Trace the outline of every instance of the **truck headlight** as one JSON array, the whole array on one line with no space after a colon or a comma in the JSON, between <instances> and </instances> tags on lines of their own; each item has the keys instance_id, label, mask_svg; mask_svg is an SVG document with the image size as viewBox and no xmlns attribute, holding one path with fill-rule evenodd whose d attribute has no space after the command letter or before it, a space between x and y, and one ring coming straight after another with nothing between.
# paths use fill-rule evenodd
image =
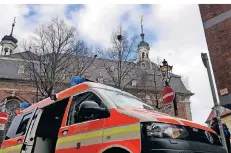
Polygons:
<instances>
[{"instance_id":1,"label":"truck headlight","mask_svg":"<svg viewBox=\"0 0 231 153\"><path fill-rule=\"evenodd\" d=\"M152 123L147 125L146 124L146 128L147 136L157 138L168 138L179 139L183 139L187 137L188 135L187 131L182 127L177 125L168 124L162 123Z\"/></svg>"}]
</instances>

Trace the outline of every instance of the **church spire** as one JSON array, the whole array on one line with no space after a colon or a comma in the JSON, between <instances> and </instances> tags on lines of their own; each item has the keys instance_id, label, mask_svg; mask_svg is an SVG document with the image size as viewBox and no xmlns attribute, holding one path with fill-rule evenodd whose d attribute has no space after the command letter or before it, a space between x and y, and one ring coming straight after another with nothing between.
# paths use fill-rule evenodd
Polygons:
<instances>
[{"instance_id":1,"label":"church spire","mask_svg":"<svg viewBox=\"0 0 231 153\"><path fill-rule=\"evenodd\" d=\"M16 22L15 21L16 17L14 17L14 22L13 22L11 31L10 36L12 36L14 28Z\"/></svg>"},{"instance_id":2,"label":"church spire","mask_svg":"<svg viewBox=\"0 0 231 153\"><path fill-rule=\"evenodd\" d=\"M148 43L144 40L144 36L145 36L143 28L143 17L144 17L142 14L140 23L141 25L141 33L140 35L142 39L140 43L138 45L138 60L142 69L150 70L151 69L151 65L149 57L149 52L150 48Z\"/></svg>"},{"instance_id":3,"label":"church spire","mask_svg":"<svg viewBox=\"0 0 231 153\"><path fill-rule=\"evenodd\" d=\"M15 19L17 18L14 18L14 22L13 22L11 31L10 35L5 35L2 39L0 43L1 48L2 47L0 55L7 55L12 54L15 49L16 49L18 45L17 44L18 40L14 37L12 36L13 34L13 32L15 24Z\"/></svg>"},{"instance_id":4,"label":"church spire","mask_svg":"<svg viewBox=\"0 0 231 153\"><path fill-rule=\"evenodd\" d=\"M140 35L142 39L143 42L144 40L145 33L144 35L143 31L143 19L144 17L145 16L141 15L141 23L140 21L141 25L141 35Z\"/></svg>"}]
</instances>

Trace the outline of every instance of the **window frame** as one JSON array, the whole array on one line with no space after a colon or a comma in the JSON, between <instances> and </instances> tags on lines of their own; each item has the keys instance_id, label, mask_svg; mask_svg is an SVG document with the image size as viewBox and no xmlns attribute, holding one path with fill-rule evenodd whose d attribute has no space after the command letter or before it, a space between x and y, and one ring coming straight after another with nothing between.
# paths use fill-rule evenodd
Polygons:
<instances>
[{"instance_id":1,"label":"window frame","mask_svg":"<svg viewBox=\"0 0 231 153\"><path fill-rule=\"evenodd\" d=\"M141 65L142 68L146 68L146 63L144 62L142 62Z\"/></svg>"},{"instance_id":2,"label":"window frame","mask_svg":"<svg viewBox=\"0 0 231 153\"><path fill-rule=\"evenodd\" d=\"M132 80L132 85L133 87L137 86L137 84L136 80Z\"/></svg>"},{"instance_id":3,"label":"window frame","mask_svg":"<svg viewBox=\"0 0 231 153\"><path fill-rule=\"evenodd\" d=\"M34 115L34 112L37 110L35 109L34 109L30 111L23 114L22 114L15 116L15 117L12 121L12 122L8 130L4 139L5 140L7 140L19 137L20 136L22 136L26 134L25 132L17 133L18 129L20 125L23 121L24 118L25 120L25 117L30 115L29 120L26 126L27 129L28 127L29 126L32 119ZM8 134L9 131L12 134ZM10 136L10 137L7 136L11 135ZM8 137L7 139L5 138Z\"/></svg>"},{"instance_id":4,"label":"window frame","mask_svg":"<svg viewBox=\"0 0 231 153\"><path fill-rule=\"evenodd\" d=\"M27 128L28 126L28 124L31 118L31 115L33 115L32 112L23 116L19 125L16 131L16 135L24 135L25 134L25 130L24 132L22 127L22 129L20 129L22 131L19 131L19 129L22 125L25 121L27 121L26 126L24 128Z\"/></svg>"},{"instance_id":5,"label":"window frame","mask_svg":"<svg viewBox=\"0 0 231 153\"><path fill-rule=\"evenodd\" d=\"M108 109L108 107L105 102L105 101L100 94L99 95L96 91L92 90L86 90L88 91L81 92L76 94L72 96L71 97L71 101L70 108L68 110L67 120L66 121L65 126L71 126L84 123L93 121L98 120L100 119L87 120L87 121L71 124L68 122L70 122L69 119L70 121L70 116L72 112L73 107L74 103L73 105L73 99L74 97L82 94L89 93L96 95L101 101L101 105L103 106L99 106L107 109ZM80 105L84 100L82 101L77 105ZM85 100L86 98L87 98L86 96Z\"/></svg>"},{"instance_id":6,"label":"window frame","mask_svg":"<svg viewBox=\"0 0 231 153\"><path fill-rule=\"evenodd\" d=\"M24 74L25 72L25 66L24 65L20 65L18 68L18 74Z\"/></svg>"},{"instance_id":7,"label":"window frame","mask_svg":"<svg viewBox=\"0 0 231 153\"><path fill-rule=\"evenodd\" d=\"M143 51L142 53L142 59L146 58L145 57L145 53Z\"/></svg>"}]
</instances>

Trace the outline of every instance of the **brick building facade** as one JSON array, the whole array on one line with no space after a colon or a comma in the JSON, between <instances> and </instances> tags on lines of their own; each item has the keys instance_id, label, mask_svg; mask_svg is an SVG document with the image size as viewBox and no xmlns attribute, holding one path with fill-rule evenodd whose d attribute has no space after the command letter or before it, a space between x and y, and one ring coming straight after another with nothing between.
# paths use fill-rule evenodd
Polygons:
<instances>
[{"instance_id":1,"label":"brick building facade","mask_svg":"<svg viewBox=\"0 0 231 153\"><path fill-rule=\"evenodd\" d=\"M199 7L204 28L205 35L212 66L213 72L214 72L215 80L219 97L221 104L227 108L231 108L231 52L231 5L221 4L222 5L214 4L207 4L203 5L199 5Z\"/></svg>"}]
</instances>

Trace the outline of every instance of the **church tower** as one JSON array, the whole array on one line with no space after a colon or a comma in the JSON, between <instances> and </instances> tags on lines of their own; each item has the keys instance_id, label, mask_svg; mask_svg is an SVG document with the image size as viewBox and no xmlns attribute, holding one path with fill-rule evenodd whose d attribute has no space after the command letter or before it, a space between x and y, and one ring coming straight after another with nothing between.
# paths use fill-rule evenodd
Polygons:
<instances>
[{"instance_id":1,"label":"church tower","mask_svg":"<svg viewBox=\"0 0 231 153\"><path fill-rule=\"evenodd\" d=\"M141 16L141 35L140 35L142 40L141 41L138 45L138 63L142 69L147 70L148 70L152 69L151 64L149 57L149 53L150 49L149 45L144 39L145 33L144 35L143 28L143 16Z\"/></svg>"},{"instance_id":2,"label":"church tower","mask_svg":"<svg viewBox=\"0 0 231 153\"><path fill-rule=\"evenodd\" d=\"M1 50L1 55L8 55L12 54L14 50L18 47L17 43L18 41L17 39L13 37L13 32L15 24L15 19L14 17L14 22L13 22L11 31L10 35L5 35L2 39L0 43L1 47L2 47Z\"/></svg>"}]
</instances>

